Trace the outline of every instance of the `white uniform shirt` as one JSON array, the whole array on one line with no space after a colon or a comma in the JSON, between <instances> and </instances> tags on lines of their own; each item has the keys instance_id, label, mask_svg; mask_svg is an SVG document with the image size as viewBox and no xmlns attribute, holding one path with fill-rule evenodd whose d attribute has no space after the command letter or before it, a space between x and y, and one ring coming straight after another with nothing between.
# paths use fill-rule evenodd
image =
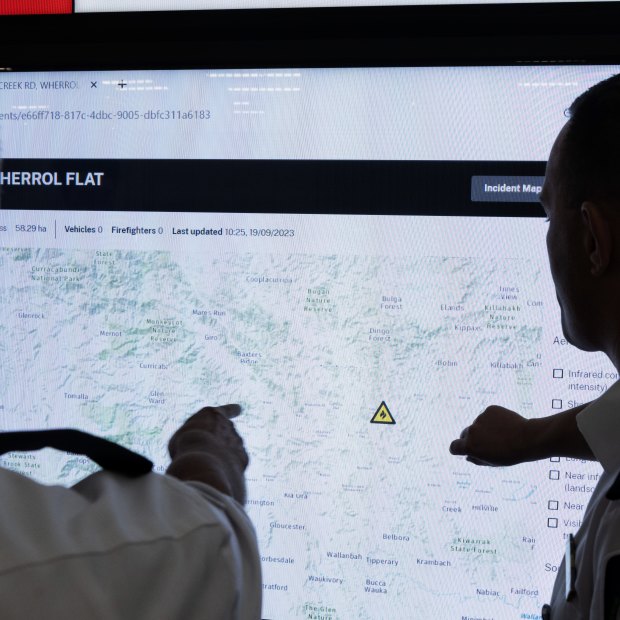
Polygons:
<instances>
[{"instance_id":1,"label":"white uniform shirt","mask_svg":"<svg viewBox=\"0 0 620 620\"><path fill-rule=\"evenodd\" d=\"M203 483L184 483L172 477L152 473L133 479L103 471L90 476L71 488L41 485L12 471L0 469L0 615L2 619L137 620L259 620L261 607L261 585L260 562L254 530L243 508L234 500Z\"/></svg>"},{"instance_id":2,"label":"white uniform shirt","mask_svg":"<svg viewBox=\"0 0 620 620\"><path fill-rule=\"evenodd\" d=\"M612 558L620 554L620 500L608 500L605 495L620 473L620 381L577 415L577 424L592 451L605 470L598 482L586 509L580 529L575 536L576 550L575 554L576 574L575 584L576 596L566 602L565 573L565 560L560 566L555 583L551 603L551 620L591 619L596 620L604 618L604 596L606 563Z\"/></svg>"}]
</instances>

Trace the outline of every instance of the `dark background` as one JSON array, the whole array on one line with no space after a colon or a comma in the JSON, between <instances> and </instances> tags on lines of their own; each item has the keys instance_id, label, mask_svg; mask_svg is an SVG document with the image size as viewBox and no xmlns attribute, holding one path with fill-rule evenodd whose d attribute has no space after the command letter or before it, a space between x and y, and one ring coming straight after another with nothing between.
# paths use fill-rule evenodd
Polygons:
<instances>
[{"instance_id":1,"label":"dark background","mask_svg":"<svg viewBox=\"0 0 620 620\"><path fill-rule=\"evenodd\" d=\"M16 70L71 69L139 69L143 68L373 66L545 63L615 63L619 57L620 3L614 2L540 3L540 4L286 9L118 13L0 17L0 67Z\"/></svg>"}]
</instances>

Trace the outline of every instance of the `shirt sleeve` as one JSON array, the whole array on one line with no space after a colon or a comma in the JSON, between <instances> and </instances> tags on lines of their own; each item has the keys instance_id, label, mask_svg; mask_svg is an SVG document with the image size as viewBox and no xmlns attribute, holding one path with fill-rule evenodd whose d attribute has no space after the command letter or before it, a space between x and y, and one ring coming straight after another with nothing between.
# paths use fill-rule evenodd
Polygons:
<instances>
[{"instance_id":1,"label":"shirt sleeve","mask_svg":"<svg viewBox=\"0 0 620 620\"><path fill-rule=\"evenodd\" d=\"M225 514L231 529L231 535L229 541L229 554L232 559L236 583L236 591L240 593L237 601L235 618L260 620L261 616L262 598L262 580L260 558L255 530L244 508L233 498L222 493L207 484L199 482L186 482L206 499L212 506L217 507Z\"/></svg>"},{"instance_id":2,"label":"shirt sleeve","mask_svg":"<svg viewBox=\"0 0 620 620\"><path fill-rule=\"evenodd\" d=\"M620 469L620 426L620 382L617 382L600 397L578 414L576 418L578 427L596 458L601 464L606 472L613 473Z\"/></svg>"}]
</instances>

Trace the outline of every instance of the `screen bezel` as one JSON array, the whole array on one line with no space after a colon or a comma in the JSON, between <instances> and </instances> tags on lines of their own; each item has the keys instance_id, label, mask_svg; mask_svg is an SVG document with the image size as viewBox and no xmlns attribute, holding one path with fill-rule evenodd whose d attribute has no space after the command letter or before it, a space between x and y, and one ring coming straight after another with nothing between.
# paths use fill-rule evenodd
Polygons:
<instances>
[{"instance_id":1,"label":"screen bezel","mask_svg":"<svg viewBox=\"0 0 620 620\"><path fill-rule=\"evenodd\" d=\"M437 66L535 64L542 63L575 64L615 64L619 57L616 25L620 20L620 2L490 5L465 5L276 9L249 9L198 11L115 13L0 17L0 69L18 71L72 70L285 67Z\"/></svg>"}]
</instances>

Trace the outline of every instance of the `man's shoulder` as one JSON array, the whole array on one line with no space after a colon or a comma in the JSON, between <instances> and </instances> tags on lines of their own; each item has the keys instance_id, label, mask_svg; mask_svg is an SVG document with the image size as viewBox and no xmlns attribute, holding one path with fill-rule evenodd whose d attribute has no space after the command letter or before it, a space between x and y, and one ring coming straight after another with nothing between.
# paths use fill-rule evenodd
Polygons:
<instances>
[{"instance_id":1,"label":"man's shoulder","mask_svg":"<svg viewBox=\"0 0 620 620\"><path fill-rule=\"evenodd\" d=\"M0 515L0 570L23 564L40 562L70 555L100 554L129 545L156 543L160 541L178 541L202 530L208 531L209 541L216 546L230 537L230 532L246 519L243 509L206 485L185 483L168 476L152 473L136 478L129 478L103 471L95 473L70 488L42 485L16 473L0 469L0 492L3 498L3 509ZM33 546L32 541L33 532L47 532Z\"/></svg>"},{"instance_id":2,"label":"man's shoulder","mask_svg":"<svg viewBox=\"0 0 620 620\"><path fill-rule=\"evenodd\" d=\"M260 563L254 531L242 507L206 484L183 482L167 476L153 473L133 479L100 471L70 488L41 485L16 473L0 470L0 491L9 490L11 502L4 501L0 515L0 592L3 602L3 618L8 608L9 617L39 617L92 617L83 611L96 604L100 617L225 617L259 618L261 604ZM41 593L38 597L23 598L25 584ZM149 608L144 605L143 592L148 592ZM186 601L190 595L193 603L188 613ZM149 590L154 580L163 586ZM157 610L156 616L144 609ZM109 593L101 599L101 591Z\"/></svg>"}]
</instances>

